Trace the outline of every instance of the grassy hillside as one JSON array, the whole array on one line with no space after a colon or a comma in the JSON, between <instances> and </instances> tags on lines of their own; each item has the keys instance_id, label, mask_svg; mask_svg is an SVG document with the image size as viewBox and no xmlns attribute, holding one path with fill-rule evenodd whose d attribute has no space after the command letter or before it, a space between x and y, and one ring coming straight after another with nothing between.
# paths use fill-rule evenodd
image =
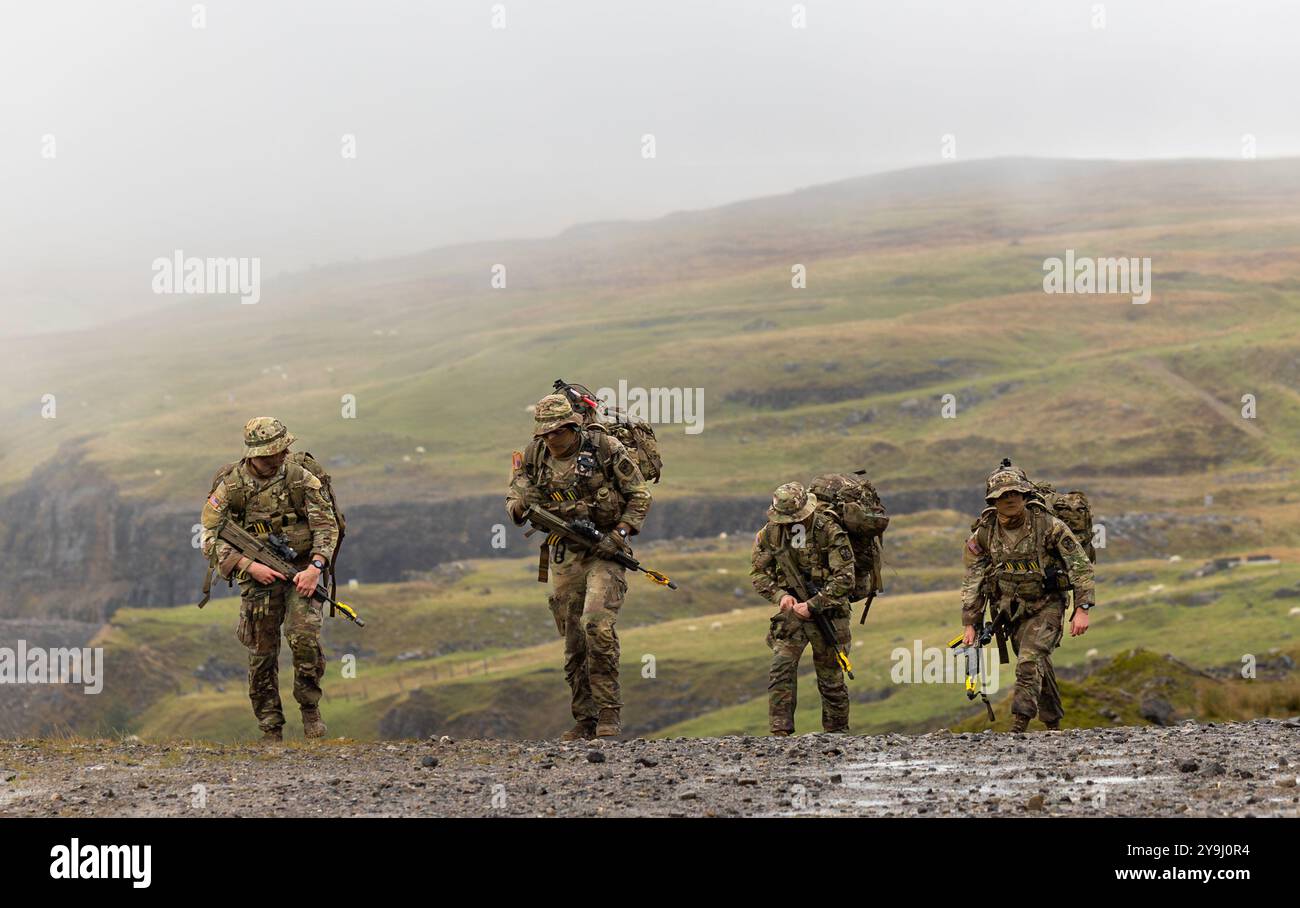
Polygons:
<instances>
[{"instance_id":1,"label":"grassy hillside","mask_svg":"<svg viewBox=\"0 0 1300 908\"><path fill-rule=\"evenodd\" d=\"M1235 489L1234 471L1286 464L1300 436L1300 254L1300 162L1167 162L1136 164L1004 160L907 171L651 222L572 230L553 239L463 247L381 264L309 273L265 288L263 302L249 307L218 297L186 301L160 314L89 334L34 338L4 358L0 482L18 480L67 439L89 436L92 456L134 496L192 502L215 464L238 453L240 426L250 414L270 412L285 418L309 449L338 459L335 472L351 500L430 499L500 489L511 452L528 434L527 407L559 376L593 384L704 388L704 432L694 436L667 425L660 432L669 470L659 495L766 491L798 464L867 466L882 483L901 489L975 482L1006 452L1046 475L1088 479L1108 506L1147 490L1123 480L1194 476L1179 505L1199 500L1202 488ZM1118 296L1052 296L1042 293L1042 261L1069 248L1082 255L1151 256L1155 295L1145 307ZM489 267L498 261L509 268L507 289L489 288ZM1237 416L1244 392L1260 400L1255 422ZM58 418L39 419L41 394L56 394ZM957 397L957 419L940 419L940 396ZM808 267L808 288L791 289L790 268ZM341 418L343 394L355 394L357 419Z\"/></svg>"},{"instance_id":2,"label":"grassy hillside","mask_svg":"<svg viewBox=\"0 0 1300 908\"><path fill-rule=\"evenodd\" d=\"M371 622L363 631L341 621L328 622L325 643L330 660L324 707L332 732L356 738L402 737L428 733L533 738L555 735L570 722L560 643L527 558L468 563L421 583L362 587L350 599ZM677 552L667 543L642 553L683 585L678 595L634 581L620 625L628 730L658 737L765 732L767 650L763 641L771 611L748 590L748 545L719 539L707 551ZM1057 654L1072 725L1110 724L1099 711L1111 705L1124 721L1142 721L1135 696L1138 671L1122 667L1071 682L1085 666L1098 667L1138 649L1175 656L1189 671L1240 666L1244 655L1268 665L1281 654L1300 655L1300 611L1295 597L1273 595L1300 585L1300 553L1287 550L1284 563L1240 568L1192 579L1193 563L1152 561L1102 567L1095 625L1083 639L1066 638ZM105 694L80 699L74 714L64 700L58 713L74 730L134 732L148 738L195 737L241 740L257 733L245 695L243 651L234 639L235 600L222 598L205 608L131 609L118 612L97 642L107 648ZM865 628L854 623L853 727L857 731L925 730L964 721L972 728L984 728L983 710L965 700L960 671L941 684L901 667L916 649L942 648L958 627L953 570L949 591L887 595L876 602ZM1224 718L1296 712L1300 673L1263 671L1257 680L1203 679L1172 698L1182 714ZM810 656L805 655L797 721L800 731L820 728ZM1003 725L1013 669L1004 667L993 695ZM287 655L280 675L292 733L298 734ZM894 577L904 589L927 569L904 567ZM355 659L355 677L343 676L344 656ZM960 544L960 526L947 531Z\"/></svg>"},{"instance_id":3,"label":"grassy hillside","mask_svg":"<svg viewBox=\"0 0 1300 908\"><path fill-rule=\"evenodd\" d=\"M1300 581L1300 493L1293 455L1300 433L1300 161L1119 163L1000 160L903 171L650 222L588 225L548 239L471 245L380 263L316 270L268 284L254 307L223 297L197 298L92 332L33 337L0 356L0 492L24 480L61 445L76 440L133 505L198 508L214 467L240 454L240 427L251 414L275 413L329 466L342 502L436 508L443 500L504 491L510 456L531 434L529 407L559 377L591 384L704 389L703 432L658 426L666 468L657 499L758 494L822 470L865 467L885 494L978 488L997 459L1010 454L1036 477L1087 490L1106 529L1096 630L1059 651L1079 722L1106 721L1092 670L1135 649L1174 656L1195 670L1240 663L1243 654L1294 653L1297 617L1273 591ZM531 559L499 558L445 566L412 583L361 586L351 598L372 623L365 631L330 622L327 716L334 732L366 738L428 732L529 737L554 734L568 723L559 647ZM629 730L647 734L721 734L764 729L767 614L747 584L747 539L660 544L641 553L682 583L676 595L634 580L622 623ZM252 733L231 599L206 608L121 609L101 633L113 682L95 702L62 696L41 706L44 726L235 738ZM934 512L897 517L889 535L887 587L855 649L854 724L859 731L930 728L979 716L954 684L899 684L889 676L894 650L942 645L955 630L960 543L970 515ZM1119 295L1045 295L1042 262L1070 249L1080 256L1149 256L1155 289L1146 306ZM1220 679L1179 704L1204 716L1286 708L1289 682L1255 700L1248 681ZM1284 563L1193 578L1184 575L1206 555L1264 549ZM80 537L44 558L41 569L86 563ZM129 534L104 532L96 556L105 577ZM810 676L800 688L800 728L818 725ZM0 540L22 533L23 504L0 527ZM490 287L492 265L507 266L508 287ZM57 418L41 419L42 395L55 395ZM791 287L793 265L807 267L807 289ZM356 678L340 677L341 656L356 657ZM1106 708L1132 720L1135 703L1116 701ZM1257 418L1241 417L1245 394L1257 400ZM943 396L954 395L956 418L942 418ZM691 535L691 527L657 527L661 536ZM343 418L344 396L354 396L356 418Z\"/></svg>"}]
</instances>

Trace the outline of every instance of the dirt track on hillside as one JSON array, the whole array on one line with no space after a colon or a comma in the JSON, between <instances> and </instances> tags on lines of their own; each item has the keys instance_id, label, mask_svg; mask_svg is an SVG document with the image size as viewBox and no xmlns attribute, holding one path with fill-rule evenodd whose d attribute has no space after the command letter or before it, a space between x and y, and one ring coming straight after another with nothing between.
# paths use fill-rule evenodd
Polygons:
<instances>
[{"instance_id":1,"label":"dirt track on hillside","mask_svg":"<svg viewBox=\"0 0 1300 908\"><path fill-rule=\"evenodd\" d=\"M81 741L0 741L0 816L901 816L906 815L1299 816L1300 720L1268 719L1236 724L1114 728L1055 732L852 736L810 734L786 739L742 737L583 743L478 741L296 742L282 746Z\"/></svg>"}]
</instances>

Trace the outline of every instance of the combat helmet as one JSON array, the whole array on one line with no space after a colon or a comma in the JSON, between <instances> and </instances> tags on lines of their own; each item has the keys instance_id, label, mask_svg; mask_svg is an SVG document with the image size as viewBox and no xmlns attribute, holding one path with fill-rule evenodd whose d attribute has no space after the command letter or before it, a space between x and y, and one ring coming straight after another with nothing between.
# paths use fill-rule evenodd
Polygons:
<instances>
[{"instance_id":1,"label":"combat helmet","mask_svg":"<svg viewBox=\"0 0 1300 908\"><path fill-rule=\"evenodd\" d=\"M580 429L583 420L573 409L566 397L561 394L551 394L542 398L536 405L534 414L536 423L533 437L539 437L565 425L570 425Z\"/></svg>"},{"instance_id":2,"label":"combat helmet","mask_svg":"<svg viewBox=\"0 0 1300 908\"><path fill-rule=\"evenodd\" d=\"M812 514L817 505L817 498L796 481L779 486L773 494L772 505L767 512L767 517L771 522L780 524L801 522Z\"/></svg>"},{"instance_id":3,"label":"combat helmet","mask_svg":"<svg viewBox=\"0 0 1300 908\"><path fill-rule=\"evenodd\" d=\"M245 456L250 457L270 456L286 450L297 440L278 419L263 416L250 419L244 427L244 439L246 447Z\"/></svg>"},{"instance_id":4,"label":"combat helmet","mask_svg":"<svg viewBox=\"0 0 1300 908\"><path fill-rule=\"evenodd\" d=\"M1009 458L1004 458L998 467L987 477L985 499L987 503L991 504L999 497L1006 492L1017 491L1027 496L1036 495L1036 490L1024 470L1014 465Z\"/></svg>"}]
</instances>

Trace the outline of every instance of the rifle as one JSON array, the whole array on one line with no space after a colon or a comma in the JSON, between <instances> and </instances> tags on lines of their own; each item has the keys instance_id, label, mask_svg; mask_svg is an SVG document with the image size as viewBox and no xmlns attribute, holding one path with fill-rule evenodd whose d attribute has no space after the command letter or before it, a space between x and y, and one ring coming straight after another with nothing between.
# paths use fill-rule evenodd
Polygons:
<instances>
[{"instance_id":1,"label":"rifle","mask_svg":"<svg viewBox=\"0 0 1300 908\"><path fill-rule=\"evenodd\" d=\"M982 668L982 648L990 642L994 633L993 623L982 621L975 625L976 639L974 644L962 647L965 652L966 670L965 687L967 698L972 701L979 696L986 708L990 723L996 722L996 717L986 693ZM948 648L955 649L963 644L964 630L948 643Z\"/></svg>"},{"instance_id":2,"label":"rifle","mask_svg":"<svg viewBox=\"0 0 1300 908\"><path fill-rule=\"evenodd\" d=\"M629 553L621 550L612 554L606 554L596 549L606 537L590 520L576 520L570 523L535 505L529 505L523 516L533 526L525 535L538 531L545 532L548 536L542 548L544 560L549 546L564 542L584 551L589 551L606 560L614 561L627 569L642 572L652 581L675 591L678 586L662 573L645 567ZM539 570L539 582L545 582L545 560Z\"/></svg>"},{"instance_id":3,"label":"rifle","mask_svg":"<svg viewBox=\"0 0 1300 908\"><path fill-rule=\"evenodd\" d=\"M774 557L802 602L809 602L819 591L814 584L806 580L798 569L790 549L783 545ZM836 653L837 660L850 680L854 680L852 666L847 653L847 649L841 650L830 618L824 611L810 610L814 621L824 642Z\"/></svg>"},{"instance_id":4,"label":"rifle","mask_svg":"<svg viewBox=\"0 0 1300 908\"><path fill-rule=\"evenodd\" d=\"M997 720L984 688L984 680L982 668L982 649L996 637L999 651L999 664L1008 664L1007 641L1008 630L1007 613L999 610L991 621L983 621L983 610L981 610L981 620L974 625L976 640L973 645L963 647L966 654L966 670L965 689L968 700L974 700L978 694L985 706L991 723ZM963 644L965 630L948 642L948 648L955 649Z\"/></svg>"},{"instance_id":5,"label":"rifle","mask_svg":"<svg viewBox=\"0 0 1300 908\"><path fill-rule=\"evenodd\" d=\"M264 541L246 531L237 525L228 521L223 523L217 537L230 545L242 555L266 566L288 578L292 578L299 570L292 565L300 556L288 543L284 537L273 533L268 535ZM361 628L366 624L353 608L331 596L325 572L318 579L316 588L310 598L315 601L329 604L331 618L338 612Z\"/></svg>"}]
</instances>

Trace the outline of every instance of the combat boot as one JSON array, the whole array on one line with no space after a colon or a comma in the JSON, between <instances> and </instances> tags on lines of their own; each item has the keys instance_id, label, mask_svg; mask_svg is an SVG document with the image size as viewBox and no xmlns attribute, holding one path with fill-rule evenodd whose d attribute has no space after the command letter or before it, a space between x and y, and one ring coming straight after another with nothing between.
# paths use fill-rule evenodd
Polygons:
<instances>
[{"instance_id":1,"label":"combat boot","mask_svg":"<svg viewBox=\"0 0 1300 908\"><path fill-rule=\"evenodd\" d=\"M278 744L283 742L282 730L279 726L273 728L263 729L263 735L261 739L261 743L266 744Z\"/></svg>"},{"instance_id":2,"label":"combat boot","mask_svg":"<svg viewBox=\"0 0 1300 908\"><path fill-rule=\"evenodd\" d=\"M1013 714L1013 719L1010 731L1012 733L1024 733L1031 718L1017 714Z\"/></svg>"},{"instance_id":3,"label":"combat boot","mask_svg":"<svg viewBox=\"0 0 1300 908\"><path fill-rule=\"evenodd\" d=\"M788 730L773 730L769 733L773 736L791 736L792 732Z\"/></svg>"},{"instance_id":4,"label":"combat boot","mask_svg":"<svg viewBox=\"0 0 1300 908\"><path fill-rule=\"evenodd\" d=\"M1048 730L1060 730L1060 719L1055 720L1045 720L1044 723Z\"/></svg>"},{"instance_id":5,"label":"combat boot","mask_svg":"<svg viewBox=\"0 0 1300 908\"><path fill-rule=\"evenodd\" d=\"M599 712L595 733L596 737L615 737L621 734L620 713L619 708L601 708Z\"/></svg>"},{"instance_id":6,"label":"combat boot","mask_svg":"<svg viewBox=\"0 0 1300 908\"><path fill-rule=\"evenodd\" d=\"M592 719L577 721L571 729L560 736L560 741L590 740L597 736L597 725L596 720Z\"/></svg>"},{"instance_id":7,"label":"combat boot","mask_svg":"<svg viewBox=\"0 0 1300 908\"><path fill-rule=\"evenodd\" d=\"M322 720L318 709L302 709L302 715L304 730L304 736L307 738L320 738L324 737L327 731L327 727Z\"/></svg>"}]
</instances>

